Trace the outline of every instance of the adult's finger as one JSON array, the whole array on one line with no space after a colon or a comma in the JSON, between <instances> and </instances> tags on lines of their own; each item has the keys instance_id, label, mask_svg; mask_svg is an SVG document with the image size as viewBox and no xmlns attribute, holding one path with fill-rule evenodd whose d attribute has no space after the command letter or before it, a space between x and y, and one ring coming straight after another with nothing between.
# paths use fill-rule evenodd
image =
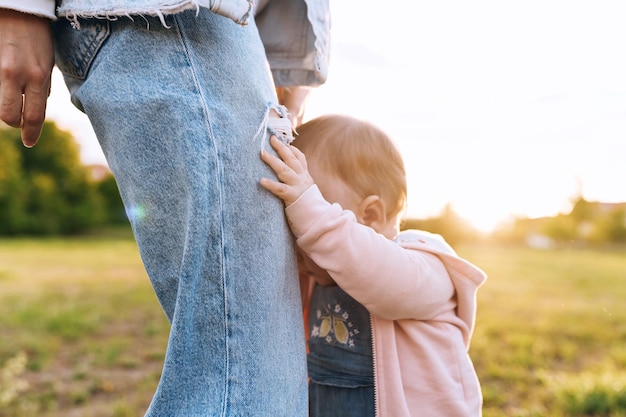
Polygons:
<instances>
[{"instance_id":1,"label":"adult's finger","mask_svg":"<svg viewBox=\"0 0 626 417\"><path fill-rule=\"evenodd\" d=\"M41 134L46 112L46 105L50 90L50 78L44 78L41 85L31 83L27 88L24 95L22 115L22 141L25 146L30 147L34 146L37 142Z\"/></svg>"},{"instance_id":2,"label":"adult's finger","mask_svg":"<svg viewBox=\"0 0 626 417\"><path fill-rule=\"evenodd\" d=\"M12 80L11 76L6 74L7 71L0 66L0 120L12 127L18 128L21 127L23 103L23 97L21 87L18 83Z\"/></svg>"}]
</instances>

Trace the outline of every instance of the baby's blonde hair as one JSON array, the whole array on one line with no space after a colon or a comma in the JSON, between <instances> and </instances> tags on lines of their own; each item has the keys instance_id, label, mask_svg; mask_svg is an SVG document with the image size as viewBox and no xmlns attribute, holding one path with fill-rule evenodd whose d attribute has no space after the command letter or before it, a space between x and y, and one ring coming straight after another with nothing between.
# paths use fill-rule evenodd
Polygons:
<instances>
[{"instance_id":1,"label":"baby's blonde hair","mask_svg":"<svg viewBox=\"0 0 626 417\"><path fill-rule=\"evenodd\" d=\"M401 154L389 136L372 124L352 117L340 115L325 115L308 121L297 128L297 135L293 144L305 154L308 160L315 160L321 169L335 176L349 186L362 198L372 195L379 195L385 203L388 217L399 216L405 208L407 196L406 176L404 164Z\"/></svg>"}]
</instances>

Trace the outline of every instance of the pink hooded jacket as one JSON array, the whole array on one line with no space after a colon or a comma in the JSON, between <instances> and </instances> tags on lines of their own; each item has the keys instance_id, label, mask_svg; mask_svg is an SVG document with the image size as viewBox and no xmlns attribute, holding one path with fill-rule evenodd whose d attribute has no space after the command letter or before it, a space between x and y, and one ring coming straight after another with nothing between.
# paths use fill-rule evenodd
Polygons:
<instances>
[{"instance_id":1,"label":"pink hooded jacket","mask_svg":"<svg viewBox=\"0 0 626 417\"><path fill-rule=\"evenodd\" d=\"M371 314L373 339L376 411L377 417L445 417L482 416L482 398L479 381L468 353L469 344L475 322L477 289L487 277L480 269L457 256L453 250L440 236L421 231L408 231L400 233L393 241L358 223L353 213L326 201L315 184L302 194L299 199L286 208L287 218L299 246L318 265L326 270L341 288L366 307Z\"/></svg>"}]
</instances>

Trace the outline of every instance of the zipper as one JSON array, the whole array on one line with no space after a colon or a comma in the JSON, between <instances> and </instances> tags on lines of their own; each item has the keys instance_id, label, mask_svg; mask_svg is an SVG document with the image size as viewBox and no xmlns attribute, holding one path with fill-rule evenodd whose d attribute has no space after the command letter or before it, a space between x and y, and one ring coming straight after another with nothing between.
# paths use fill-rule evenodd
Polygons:
<instances>
[{"instance_id":1,"label":"zipper","mask_svg":"<svg viewBox=\"0 0 626 417\"><path fill-rule=\"evenodd\" d=\"M370 312L370 328L372 348L372 363L373 369L374 391L374 405L375 417L379 416L378 395L378 388L376 372L376 352L375 347L374 324L374 319L372 314Z\"/></svg>"}]
</instances>

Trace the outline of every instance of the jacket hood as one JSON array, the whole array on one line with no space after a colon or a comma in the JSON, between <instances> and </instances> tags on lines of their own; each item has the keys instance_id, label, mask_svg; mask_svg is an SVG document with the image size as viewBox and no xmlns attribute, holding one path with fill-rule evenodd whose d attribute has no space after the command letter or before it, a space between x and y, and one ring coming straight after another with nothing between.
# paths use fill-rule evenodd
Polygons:
<instances>
[{"instance_id":1,"label":"jacket hood","mask_svg":"<svg viewBox=\"0 0 626 417\"><path fill-rule=\"evenodd\" d=\"M459 257L449 244L439 235L424 231L416 230L408 230L400 233L395 239L398 244L408 249L419 250L435 254L440 258L448 272L455 288L457 295L457 315L466 324L467 328L462 330L465 343L468 348L475 324L476 312L476 291L486 280L487 276L481 269L469 262Z\"/></svg>"}]
</instances>

